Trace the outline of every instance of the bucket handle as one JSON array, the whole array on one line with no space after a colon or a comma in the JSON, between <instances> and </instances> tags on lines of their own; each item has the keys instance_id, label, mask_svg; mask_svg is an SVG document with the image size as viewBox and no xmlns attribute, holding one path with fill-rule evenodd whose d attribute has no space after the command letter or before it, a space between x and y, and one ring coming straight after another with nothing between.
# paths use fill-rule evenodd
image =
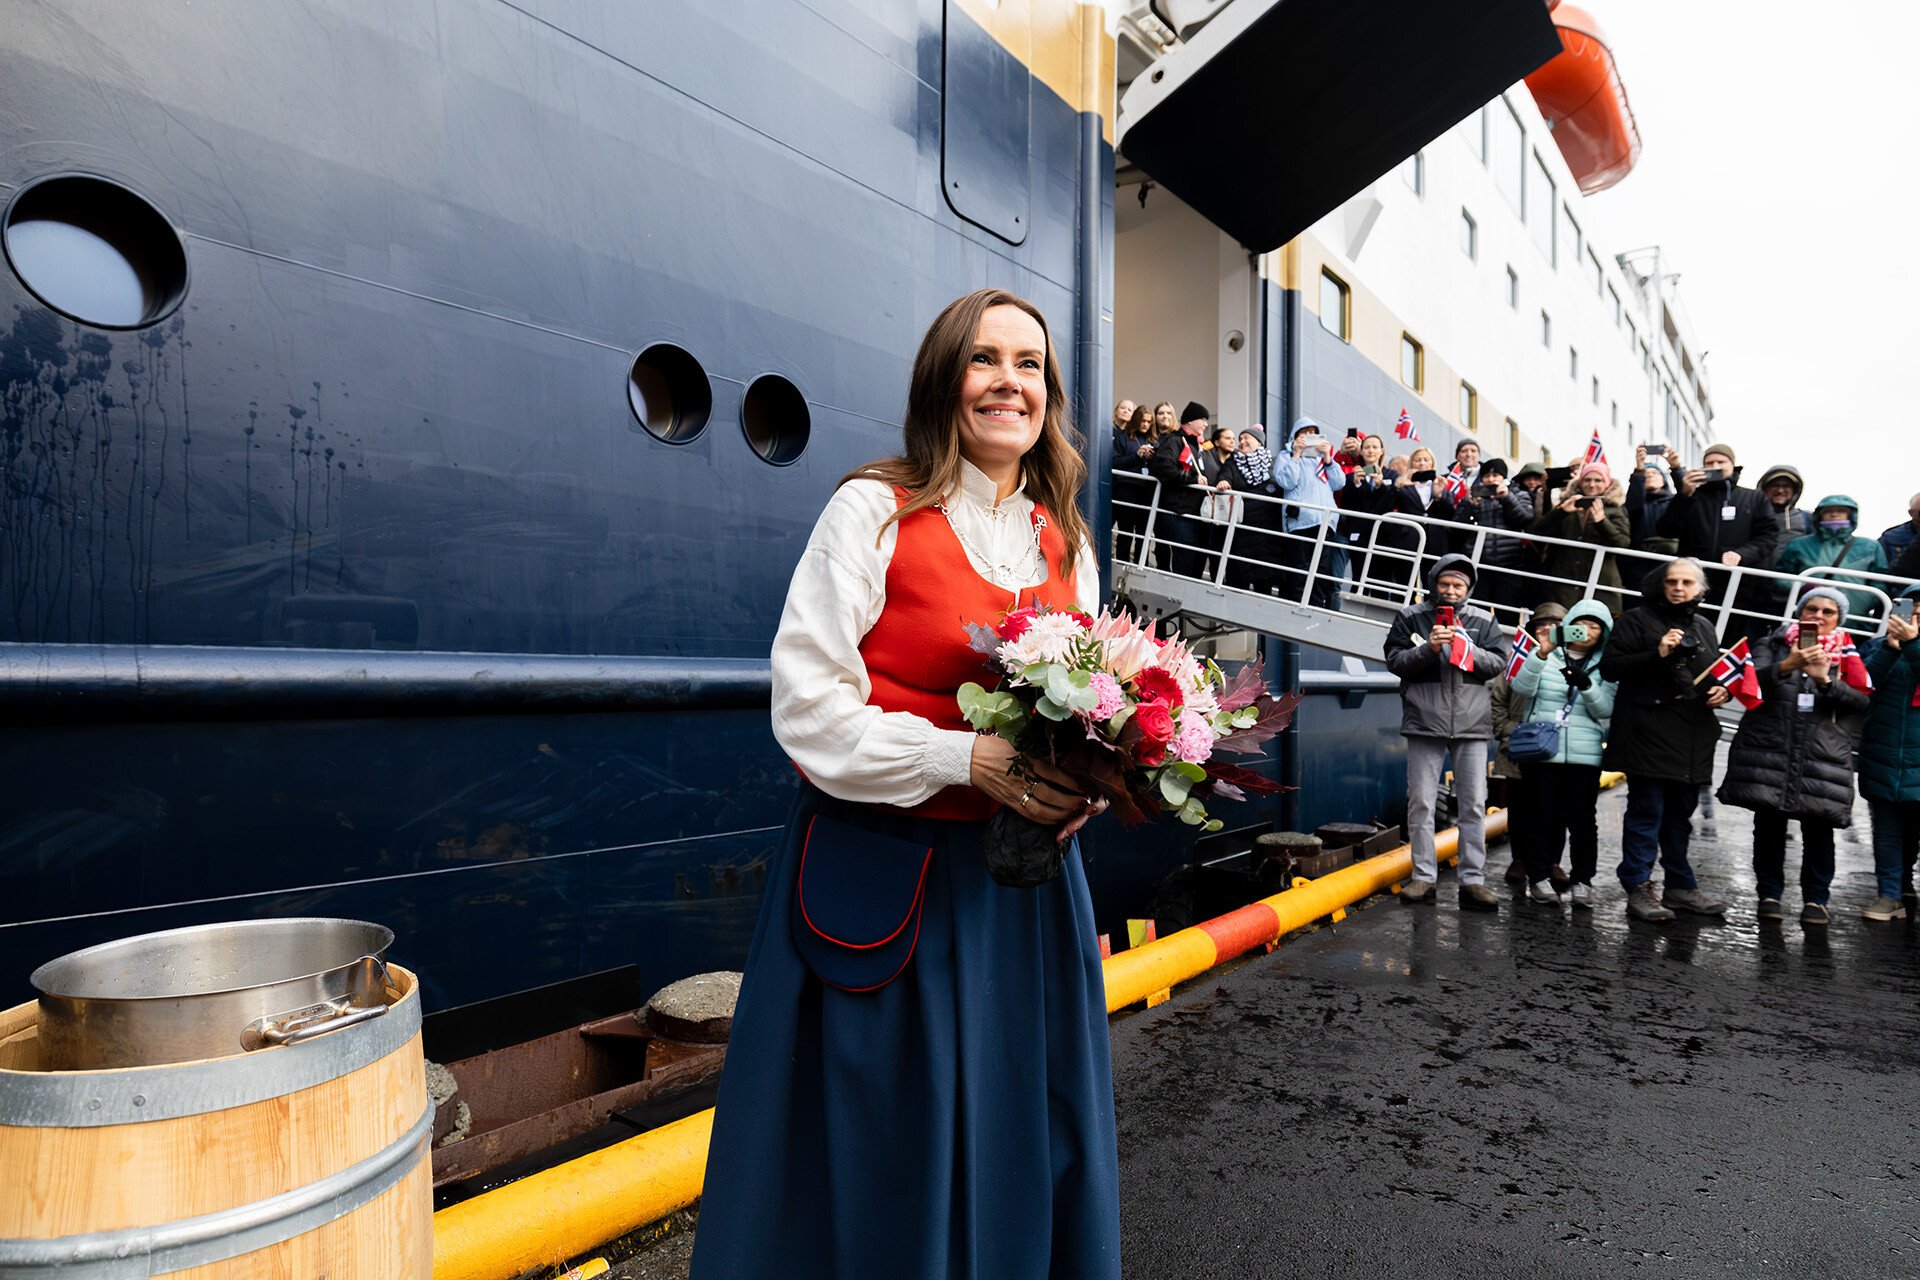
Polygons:
<instances>
[{"instance_id":1,"label":"bucket handle","mask_svg":"<svg viewBox=\"0 0 1920 1280\"><path fill-rule=\"evenodd\" d=\"M358 1008L352 1007L347 996L335 1000L263 1017L248 1024L241 1034L241 1044L247 1051L294 1044L384 1016L388 1010L386 1005Z\"/></svg>"},{"instance_id":2,"label":"bucket handle","mask_svg":"<svg viewBox=\"0 0 1920 1280\"><path fill-rule=\"evenodd\" d=\"M248 1024L241 1033L240 1042L245 1051L295 1044L386 1015L389 1007L385 1002L355 1008L353 993L329 1001L264 1016ZM378 986L371 994L378 996L398 989L382 960L369 954L359 961L358 985L364 989L377 978Z\"/></svg>"}]
</instances>

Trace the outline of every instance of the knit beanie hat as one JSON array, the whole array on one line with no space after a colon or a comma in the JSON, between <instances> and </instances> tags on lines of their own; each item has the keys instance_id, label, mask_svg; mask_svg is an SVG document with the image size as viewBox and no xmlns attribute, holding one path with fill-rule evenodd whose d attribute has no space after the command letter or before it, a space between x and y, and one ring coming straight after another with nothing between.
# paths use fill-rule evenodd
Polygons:
<instances>
[{"instance_id":1,"label":"knit beanie hat","mask_svg":"<svg viewBox=\"0 0 1920 1280\"><path fill-rule=\"evenodd\" d=\"M1503 478L1509 476L1508 465L1504 459L1498 458L1491 458L1482 462L1480 468L1480 475L1483 480L1492 476L1497 475Z\"/></svg>"},{"instance_id":2,"label":"knit beanie hat","mask_svg":"<svg viewBox=\"0 0 1920 1280\"><path fill-rule=\"evenodd\" d=\"M1211 417L1207 408L1197 402L1188 402L1181 414L1179 421L1183 424L1198 419L1205 420Z\"/></svg>"},{"instance_id":3,"label":"knit beanie hat","mask_svg":"<svg viewBox=\"0 0 1920 1280\"><path fill-rule=\"evenodd\" d=\"M1704 450L1702 456L1703 460L1707 455L1718 454L1724 455L1731 464L1737 465L1737 457L1732 446L1724 443L1712 443Z\"/></svg>"},{"instance_id":4,"label":"knit beanie hat","mask_svg":"<svg viewBox=\"0 0 1920 1280\"><path fill-rule=\"evenodd\" d=\"M1592 473L1600 474L1608 486L1612 486L1613 480L1610 469L1604 462L1594 461L1581 466L1575 478L1576 483L1586 475Z\"/></svg>"},{"instance_id":5,"label":"knit beanie hat","mask_svg":"<svg viewBox=\"0 0 1920 1280\"><path fill-rule=\"evenodd\" d=\"M1266 436L1263 426L1259 424L1254 424L1242 429L1241 434L1253 436L1260 447L1266 447Z\"/></svg>"},{"instance_id":6,"label":"knit beanie hat","mask_svg":"<svg viewBox=\"0 0 1920 1280\"><path fill-rule=\"evenodd\" d=\"M1809 601L1815 599L1823 599L1833 604L1839 611L1843 620L1848 613L1851 605L1841 591L1832 587L1815 585L1802 592L1796 604L1796 612Z\"/></svg>"}]
</instances>

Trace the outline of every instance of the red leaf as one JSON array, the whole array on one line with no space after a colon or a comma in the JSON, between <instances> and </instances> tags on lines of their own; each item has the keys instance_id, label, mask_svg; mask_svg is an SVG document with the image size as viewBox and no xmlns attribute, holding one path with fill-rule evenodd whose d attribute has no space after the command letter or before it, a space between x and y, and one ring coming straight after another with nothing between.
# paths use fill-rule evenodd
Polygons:
<instances>
[{"instance_id":1,"label":"red leaf","mask_svg":"<svg viewBox=\"0 0 1920 1280\"><path fill-rule=\"evenodd\" d=\"M1258 697L1267 691L1265 675L1257 662L1248 662L1230 675L1219 696L1219 702L1222 710L1233 711L1241 709L1254 703Z\"/></svg>"}]
</instances>

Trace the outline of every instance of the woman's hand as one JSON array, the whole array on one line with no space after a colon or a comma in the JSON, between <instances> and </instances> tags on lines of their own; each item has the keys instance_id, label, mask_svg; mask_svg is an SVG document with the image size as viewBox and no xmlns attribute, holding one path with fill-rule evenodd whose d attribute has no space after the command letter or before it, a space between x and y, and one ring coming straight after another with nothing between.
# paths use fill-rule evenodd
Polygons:
<instances>
[{"instance_id":1,"label":"woman's hand","mask_svg":"<svg viewBox=\"0 0 1920 1280\"><path fill-rule=\"evenodd\" d=\"M1731 698L1730 690L1726 686L1715 684L1708 690L1705 700L1706 706L1711 709L1725 705Z\"/></svg>"},{"instance_id":2,"label":"woman's hand","mask_svg":"<svg viewBox=\"0 0 1920 1280\"><path fill-rule=\"evenodd\" d=\"M1046 764L1024 758L1008 742L994 735L976 736L971 755L971 784L999 803L1041 825L1067 825L1059 838L1064 839L1107 806L1104 800L1090 800L1070 776Z\"/></svg>"},{"instance_id":3,"label":"woman's hand","mask_svg":"<svg viewBox=\"0 0 1920 1280\"><path fill-rule=\"evenodd\" d=\"M1832 659L1824 649L1807 650L1808 656L1803 665L1810 677L1818 683L1828 683Z\"/></svg>"},{"instance_id":4,"label":"woman's hand","mask_svg":"<svg viewBox=\"0 0 1920 1280\"><path fill-rule=\"evenodd\" d=\"M1920 625L1913 621L1903 619L1897 616L1892 616L1888 618L1887 635L1893 646L1897 648L1913 641L1920 635Z\"/></svg>"},{"instance_id":5,"label":"woman's hand","mask_svg":"<svg viewBox=\"0 0 1920 1280\"><path fill-rule=\"evenodd\" d=\"M1596 500L1586 509L1588 516L1589 522L1594 525L1602 524L1605 520L1607 514L1601 501Z\"/></svg>"}]
</instances>

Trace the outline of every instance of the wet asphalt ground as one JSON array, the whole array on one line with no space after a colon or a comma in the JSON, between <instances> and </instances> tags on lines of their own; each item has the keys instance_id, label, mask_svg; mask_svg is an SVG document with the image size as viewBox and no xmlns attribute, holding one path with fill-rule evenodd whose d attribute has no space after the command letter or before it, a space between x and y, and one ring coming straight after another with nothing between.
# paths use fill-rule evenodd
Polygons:
<instances>
[{"instance_id":1,"label":"wet asphalt ground","mask_svg":"<svg viewBox=\"0 0 1920 1280\"><path fill-rule=\"evenodd\" d=\"M1443 872L1437 906L1411 907L1385 895L1267 955L1197 981L1157 1008L1117 1018L1112 1026L1126 1277L1293 1277L1920 1276L1920 940L1911 921L1872 925L1857 914L1874 895L1865 805L1840 839L1832 925L1823 930L1755 921L1749 813L1706 803L1697 819L1693 860L1704 887L1733 903L1724 923L1683 917L1662 926L1628 921L1614 870L1624 787L1602 796L1600 908L1590 913L1508 900L1496 916L1459 912L1453 873ZM684 1274L684 1236L639 1255L615 1274L679 1279ZM1788 911L1798 914L1798 846L1790 841ZM1489 857L1494 884L1509 860L1502 844Z\"/></svg>"}]
</instances>

